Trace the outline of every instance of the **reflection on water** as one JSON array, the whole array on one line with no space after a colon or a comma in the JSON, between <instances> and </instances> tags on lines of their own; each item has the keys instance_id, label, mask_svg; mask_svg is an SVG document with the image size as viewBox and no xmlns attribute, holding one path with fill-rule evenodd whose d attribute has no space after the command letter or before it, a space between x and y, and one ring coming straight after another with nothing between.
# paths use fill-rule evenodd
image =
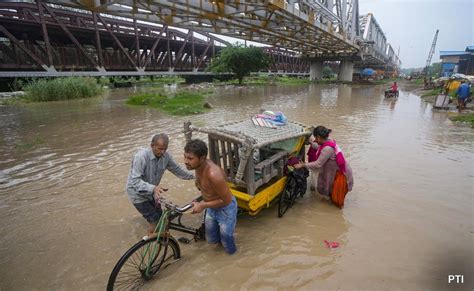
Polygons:
<instances>
[{"instance_id":1,"label":"reflection on water","mask_svg":"<svg viewBox=\"0 0 474 291\"><path fill-rule=\"evenodd\" d=\"M172 117L154 109L124 105L126 97L147 88L117 89L100 98L0 108L0 275L0 289L42 289L103 288L113 265L125 250L142 236L146 227L144 221L128 201L124 189L132 154L140 147L148 146L151 136L158 132L168 132L171 138L169 150L180 163L184 144L183 122L190 119L198 126L213 125L248 117L260 108L284 112L289 118L311 125L324 125L333 129L333 136L343 149L354 170L355 186L347 198L346 208L341 211L309 193L279 220L274 207L261 212L257 217L239 217L236 233L239 252L231 258L218 249L199 243L182 246L184 259L164 272L158 281L150 282L149 288L243 289L280 288L367 290L396 289L409 290L436 289L446 272L437 262L446 261L450 251L467 259L472 258L473 132L472 128L451 124L445 112L433 112L431 106L408 92L402 92L398 100L383 99L383 86L311 85L293 86L218 87L208 101L216 108L203 115L188 117ZM192 181L182 181L167 173L163 180L176 202L183 203L197 195ZM342 246L334 250L326 249L322 240L338 241ZM198 217L186 216L187 220L196 223ZM172 86L166 86L165 90L177 90Z\"/></svg>"}]
</instances>

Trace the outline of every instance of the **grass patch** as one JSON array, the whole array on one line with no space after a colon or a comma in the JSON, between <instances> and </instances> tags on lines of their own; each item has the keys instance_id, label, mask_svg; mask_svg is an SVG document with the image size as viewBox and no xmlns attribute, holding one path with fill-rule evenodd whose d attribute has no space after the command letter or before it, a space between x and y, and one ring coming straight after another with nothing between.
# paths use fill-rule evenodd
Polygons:
<instances>
[{"instance_id":1,"label":"grass patch","mask_svg":"<svg viewBox=\"0 0 474 291\"><path fill-rule=\"evenodd\" d=\"M279 76L275 78L275 82L279 83L288 84L306 84L314 82L310 80L309 77L303 77L305 78L298 77L280 76Z\"/></svg>"},{"instance_id":2,"label":"grass patch","mask_svg":"<svg viewBox=\"0 0 474 291\"><path fill-rule=\"evenodd\" d=\"M204 96L198 92L184 91L178 91L176 94L168 95L162 92L152 92L139 94L131 96L127 101L127 104L132 105L143 105L161 109L173 115L190 115L203 113L205 110L203 106Z\"/></svg>"},{"instance_id":3,"label":"grass patch","mask_svg":"<svg viewBox=\"0 0 474 291\"><path fill-rule=\"evenodd\" d=\"M334 85L345 84L351 85L352 84L360 84L362 83L358 80L352 81L345 81L337 80L337 78L332 78L328 79L324 79L312 81L317 84L330 84ZM373 84L368 81L364 81L367 82L362 84Z\"/></svg>"},{"instance_id":4,"label":"grass patch","mask_svg":"<svg viewBox=\"0 0 474 291\"><path fill-rule=\"evenodd\" d=\"M438 96L436 95L440 94L440 90L438 89L433 89L431 90L426 92L421 95L422 98L432 96Z\"/></svg>"},{"instance_id":5,"label":"grass patch","mask_svg":"<svg viewBox=\"0 0 474 291\"><path fill-rule=\"evenodd\" d=\"M243 85L260 85L277 84L275 83L282 84L307 84L313 82L306 77L302 78L300 77L280 76L273 76L267 75L269 76L259 75L253 75L251 76L246 76L243 81ZM230 85L239 85L238 80L234 79L226 81L221 81L214 79L213 83L217 84Z\"/></svg>"},{"instance_id":6,"label":"grass patch","mask_svg":"<svg viewBox=\"0 0 474 291\"><path fill-rule=\"evenodd\" d=\"M374 80L372 81L373 83L378 85L389 84L393 84L394 82L398 82L399 80L400 79L392 78L386 78L388 79Z\"/></svg>"},{"instance_id":7,"label":"grass patch","mask_svg":"<svg viewBox=\"0 0 474 291\"><path fill-rule=\"evenodd\" d=\"M93 97L103 92L102 90L94 78L84 77L86 78L78 77L70 77L66 78L44 79L37 79L27 84L24 88L26 95L21 98L23 100L27 102L41 102L65 100Z\"/></svg>"},{"instance_id":8,"label":"grass patch","mask_svg":"<svg viewBox=\"0 0 474 291\"><path fill-rule=\"evenodd\" d=\"M471 127L474 128L474 114L472 113L468 114L463 114L455 116L449 117L450 120L457 122L462 122L470 124Z\"/></svg>"},{"instance_id":9,"label":"grass patch","mask_svg":"<svg viewBox=\"0 0 474 291\"><path fill-rule=\"evenodd\" d=\"M333 83L339 84L339 83L343 84L347 84L366 85L383 85L390 86L395 82L399 82L400 78L390 78L380 79L380 80L360 78L361 79L353 78L355 79L351 82L345 81L336 81Z\"/></svg>"},{"instance_id":10,"label":"grass patch","mask_svg":"<svg viewBox=\"0 0 474 291\"><path fill-rule=\"evenodd\" d=\"M418 78L416 79L415 79L411 82L414 83L416 85L420 86L424 85L424 79L422 78Z\"/></svg>"},{"instance_id":11,"label":"grass patch","mask_svg":"<svg viewBox=\"0 0 474 291\"><path fill-rule=\"evenodd\" d=\"M251 77L245 77L243 80L242 85L266 85L272 82L267 79L268 78L260 77L255 77L249 76ZM213 83L217 85L240 85L237 79L226 80L222 81L214 78Z\"/></svg>"}]
</instances>

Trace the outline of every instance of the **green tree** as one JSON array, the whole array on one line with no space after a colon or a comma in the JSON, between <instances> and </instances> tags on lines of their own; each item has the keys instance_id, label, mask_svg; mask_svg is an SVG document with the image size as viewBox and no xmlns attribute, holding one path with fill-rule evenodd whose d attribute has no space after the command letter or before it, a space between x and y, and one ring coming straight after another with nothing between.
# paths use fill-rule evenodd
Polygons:
<instances>
[{"instance_id":1,"label":"green tree","mask_svg":"<svg viewBox=\"0 0 474 291\"><path fill-rule=\"evenodd\" d=\"M232 72L238 78L239 84L242 84L243 78L253 72L259 71L268 67L271 61L269 57L264 53L262 49L254 46L246 47L239 45L232 45L221 50L216 58L212 62L208 70L217 73Z\"/></svg>"},{"instance_id":2,"label":"green tree","mask_svg":"<svg viewBox=\"0 0 474 291\"><path fill-rule=\"evenodd\" d=\"M441 68L442 70L441 62L437 62L439 63L433 63L430 67L430 75L434 77L439 77L441 74Z\"/></svg>"},{"instance_id":3,"label":"green tree","mask_svg":"<svg viewBox=\"0 0 474 291\"><path fill-rule=\"evenodd\" d=\"M324 78L328 78L332 77L333 73L332 69L330 68L332 67L326 66L325 66L322 71L322 77Z\"/></svg>"}]
</instances>

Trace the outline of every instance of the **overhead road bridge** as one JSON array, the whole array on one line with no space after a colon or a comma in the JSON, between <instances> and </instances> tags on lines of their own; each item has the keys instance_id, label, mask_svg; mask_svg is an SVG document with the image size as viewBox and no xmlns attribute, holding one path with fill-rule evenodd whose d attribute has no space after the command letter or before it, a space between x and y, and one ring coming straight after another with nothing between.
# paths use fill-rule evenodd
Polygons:
<instances>
[{"instance_id":1,"label":"overhead road bridge","mask_svg":"<svg viewBox=\"0 0 474 291\"><path fill-rule=\"evenodd\" d=\"M358 10L358 0L320 0L290 1L276 0L259 1L147 0L45 0L32 3L2 3L0 7L0 32L10 44L10 51L3 47L12 60L16 54L27 55L30 63L34 62L38 73L57 74L65 72L93 70L93 75L105 75L123 71L143 75L161 72L171 74L190 73L205 74L204 69L218 50L226 45L226 41L213 34L228 36L260 43L270 47L266 49L275 59L285 61L273 67L271 71L304 74L309 70L311 79L320 79L324 61L340 61L339 79L351 81L354 66L376 63L381 66L396 66L386 52L392 52L385 42L379 44L371 38L383 32L374 19L360 18ZM29 29L23 33L14 26L27 21ZM76 57L63 59L66 47L72 52L73 46ZM72 71L66 61L77 61L77 67ZM111 61L110 55L121 58L121 62ZM8 68L2 67L0 74L5 74ZM16 67L14 71L22 71ZM172 27L187 29L180 30Z\"/></svg>"}]
</instances>

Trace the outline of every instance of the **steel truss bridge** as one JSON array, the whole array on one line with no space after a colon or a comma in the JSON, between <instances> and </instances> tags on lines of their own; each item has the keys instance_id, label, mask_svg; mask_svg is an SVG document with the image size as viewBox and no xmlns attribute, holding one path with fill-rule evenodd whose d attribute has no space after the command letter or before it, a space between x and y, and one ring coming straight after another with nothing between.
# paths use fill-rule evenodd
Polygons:
<instances>
[{"instance_id":1,"label":"steel truss bridge","mask_svg":"<svg viewBox=\"0 0 474 291\"><path fill-rule=\"evenodd\" d=\"M229 43L213 33L257 42L267 45L265 50L275 61L269 72L297 74L315 73L317 78L321 70L320 63L326 61L340 61L346 76L350 73L352 80L352 68L368 66L396 71L400 62L372 14L358 16L358 0L306 0L232 1L176 0L172 1L152 0L70 0L48 1L39 0L33 3L23 2L0 3L0 77L4 76L121 75L192 74L203 74L212 57Z\"/></svg>"}]
</instances>

